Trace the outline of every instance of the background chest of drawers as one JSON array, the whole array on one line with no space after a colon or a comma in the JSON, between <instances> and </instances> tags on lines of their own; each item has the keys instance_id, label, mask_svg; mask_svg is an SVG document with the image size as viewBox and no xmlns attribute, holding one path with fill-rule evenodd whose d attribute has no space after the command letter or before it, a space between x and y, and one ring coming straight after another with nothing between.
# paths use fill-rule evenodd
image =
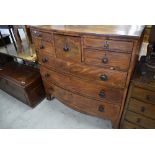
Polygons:
<instances>
[{"instance_id":1,"label":"background chest of drawers","mask_svg":"<svg viewBox=\"0 0 155 155\"><path fill-rule=\"evenodd\" d=\"M149 128L155 128L155 82L154 73L149 72L145 75L140 75L139 69L138 66L134 76L134 77L131 83L127 99L121 122L121 128L132 129Z\"/></svg>"},{"instance_id":2,"label":"background chest of drawers","mask_svg":"<svg viewBox=\"0 0 155 155\"><path fill-rule=\"evenodd\" d=\"M99 117L108 119L112 121L113 127L117 127L119 122L126 95L128 84L138 56L142 33L144 28L143 26L134 27L134 29L130 26L37 26L31 26L31 33L36 50L40 67L40 71L43 81L47 97L53 96L68 106L78 111Z\"/></svg>"}]
</instances>

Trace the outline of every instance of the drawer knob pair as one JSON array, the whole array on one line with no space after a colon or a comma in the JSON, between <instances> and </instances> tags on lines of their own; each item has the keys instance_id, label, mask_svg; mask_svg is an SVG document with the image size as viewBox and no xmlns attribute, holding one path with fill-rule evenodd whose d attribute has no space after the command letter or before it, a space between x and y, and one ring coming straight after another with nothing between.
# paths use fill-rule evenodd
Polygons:
<instances>
[{"instance_id":1,"label":"drawer knob pair","mask_svg":"<svg viewBox=\"0 0 155 155\"><path fill-rule=\"evenodd\" d=\"M100 98L105 98L105 94L104 90L101 90L98 95L99 95Z\"/></svg>"},{"instance_id":2,"label":"drawer knob pair","mask_svg":"<svg viewBox=\"0 0 155 155\"><path fill-rule=\"evenodd\" d=\"M106 64L107 62L108 64L108 58L107 57L103 57L102 59L102 63Z\"/></svg>"},{"instance_id":3,"label":"drawer knob pair","mask_svg":"<svg viewBox=\"0 0 155 155\"><path fill-rule=\"evenodd\" d=\"M45 58L42 58L42 62L44 63L48 62L48 58L47 57L43 57Z\"/></svg>"},{"instance_id":4,"label":"drawer knob pair","mask_svg":"<svg viewBox=\"0 0 155 155\"><path fill-rule=\"evenodd\" d=\"M104 74L100 76L100 79L103 81L107 81L108 79L107 75Z\"/></svg>"},{"instance_id":5,"label":"drawer knob pair","mask_svg":"<svg viewBox=\"0 0 155 155\"><path fill-rule=\"evenodd\" d=\"M98 107L98 111L103 112L105 111L105 109L103 105L101 105Z\"/></svg>"}]
</instances>

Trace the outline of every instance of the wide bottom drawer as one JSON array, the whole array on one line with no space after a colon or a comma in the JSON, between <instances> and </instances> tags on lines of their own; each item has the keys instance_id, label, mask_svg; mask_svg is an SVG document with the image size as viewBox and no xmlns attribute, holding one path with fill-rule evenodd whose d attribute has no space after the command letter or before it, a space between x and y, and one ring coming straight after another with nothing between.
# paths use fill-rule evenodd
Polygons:
<instances>
[{"instance_id":1,"label":"wide bottom drawer","mask_svg":"<svg viewBox=\"0 0 155 155\"><path fill-rule=\"evenodd\" d=\"M152 129L153 128L154 130L155 126L155 120L153 120L143 116L130 111L127 111L125 119L135 124L145 128L151 128Z\"/></svg>"},{"instance_id":2,"label":"wide bottom drawer","mask_svg":"<svg viewBox=\"0 0 155 155\"><path fill-rule=\"evenodd\" d=\"M45 81L43 81L46 91L46 93L51 94L59 100L61 101L68 106L78 111L86 114L93 115L99 117L108 119L112 121L113 125L116 123L120 110L120 106L116 105L112 105L104 102L102 102L95 100L84 97L70 92L53 84L49 83Z\"/></svg>"},{"instance_id":3,"label":"wide bottom drawer","mask_svg":"<svg viewBox=\"0 0 155 155\"><path fill-rule=\"evenodd\" d=\"M141 129L143 128L139 126L129 122L125 120L121 126L121 128L126 129Z\"/></svg>"}]
</instances>

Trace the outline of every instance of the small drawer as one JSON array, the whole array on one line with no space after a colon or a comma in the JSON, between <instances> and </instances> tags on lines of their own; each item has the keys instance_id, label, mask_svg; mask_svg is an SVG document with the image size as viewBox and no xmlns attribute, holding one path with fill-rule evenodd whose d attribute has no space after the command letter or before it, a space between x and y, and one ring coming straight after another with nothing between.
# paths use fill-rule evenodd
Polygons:
<instances>
[{"instance_id":1,"label":"small drawer","mask_svg":"<svg viewBox=\"0 0 155 155\"><path fill-rule=\"evenodd\" d=\"M129 41L130 42L126 41L111 40L107 40L104 38L84 38L84 47L89 48L87 47L91 47L99 49L103 49L111 51L122 52L132 52L133 48L133 42Z\"/></svg>"},{"instance_id":2,"label":"small drawer","mask_svg":"<svg viewBox=\"0 0 155 155\"><path fill-rule=\"evenodd\" d=\"M43 79L59 86L69 91L94 99L107 102L111 104L121 104L123 96L123 91L122 89L118 89L107 86L96 84L92 82L92 83L86 80L83 80L77 77L72 76L70 75L64 74L54 71L44 68L46 67L41 66L40 68L42 77Z\"/></svg>"},{"instance_id":3,"label":"small drawer","mask_svg":"<svg viewBox=\"0 0 155 155\"><path fill-rule=\"evenodd\" d=\"M63 35L54 35L54 40L55 44L56 54L57 58L59 58L63 60L70 60L76 62L81 62L81 41L80 37L69 36Z\"/></svg>"},{"instance_id":4,"label":"small drawer","mask_svg":"<svg viewBox=\"0 0 155 155\"><path fill-rule=\"evenodd\" d=\"M132 97L137 99L148 103L155 104L155 92L154 92L140 88L136 87L134 87L132 91L131 97L132 95Z\"/></svg>"},{"instance_id":5,"label":"small drawer","mask_svg":"<svg viewBox=\"0 0 155 155\"><path fill-rule=\"evenodd\" d=\"M131 98L129 104L128 108L129 110L143 115L149 117L153 119L155 119L155 105L150 104L139 101L135 99Z\"/></svg>"},{"instance_id":6,"label":"small drawer","mask_svg":"<svg viewBox=\"0 0 155 155\"><path fill-rule=\"evenodd\" d=\"M52 42L53 40L53 34L45 32L43 32L36 30L32 29L31 32L32 37L44 40L45 41Z\"/></svg>"},{"instance_id":7,"label":"small drawer","mask_svg":"<svg viewBox=\"0 0 155 155\"><path fill-rule=\"evenodd\" d=\"M44 53L46 52L47 53L51 56L55 56L56 57L55 53L55 49L52 42L48 42L43 40L41 40L37 38L33 38L33 43L35 47L37 54Z\"/></svg>"},{"instance_id":8,"label":"small drawer","mask_svg":"<svg viewBox=\"0 0 155 155\"><path fill-rule=\"evenodd\" d=\"M122 123L121 128L126 129L141 129L143 128L139 126L129 122L125 120L124 119L123 125Z\"/></svg>"},{"instance_id":9,"label":"small drawer","mask_svg":"<svg viewBox=\"0 0 155 155\"><path fill-rule=\"evenodd\" d=\"M127 71L129 67L130 62L131 54L123 53L109 52L101 50L95 50L89 49L85 49L84 52L84 60L86 64L94 65L97 66L102 67L106 67L119 70Z\"/></svg>"},{"instance_id":10,"label":"small drawer","mask_svg":"<svg viewBox=\"0 0 155 155\"><path fill-rule=\"evenodd\" d=\"M129 121L145 128L151 128L152 129L153 128L154 130L155 126L155 120L150 119L139 114L133 113L135 112L127 111L125 118L125 119Z\"/></svg>"},{"instance_id":11,"label":"small drawer","mask_svg":"<svg viewBox=\"0 0 155 155\"><path fill-rule=\"evenodd\" d=\"M99 117L106 119L105 118L112 120L112 124L113 122L115 124L119 114L120 110L120 106L116 105L108 104L106 102L102 102L88 98L85 97L77 94L75 94L53 84L49 83L45 80L43 82L46 89L46 91L48 94L52 94L54 96L63 103L72 108L83 113Z\"/></svg>"}]
</instances>

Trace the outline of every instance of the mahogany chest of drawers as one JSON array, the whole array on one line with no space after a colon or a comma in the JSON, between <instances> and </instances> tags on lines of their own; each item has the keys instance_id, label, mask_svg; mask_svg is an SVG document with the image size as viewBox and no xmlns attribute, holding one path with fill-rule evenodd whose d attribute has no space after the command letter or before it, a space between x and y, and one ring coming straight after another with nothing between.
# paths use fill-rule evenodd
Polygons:
<instances>
[{"instance_id":1,"label":"mahogany chest of drawers","mask_svg":"<svg viewBox=\"0 0 155 155\"><path fill-rule=\"evenodd\" d=\"M123 107L130 78L137 60L144 27L142 26L62 26L31 26L31 33L36 50L39 64L40 64L40 69L47 97L49 98L53 96L68 106L78 111L91 115L111 120L113 127L117 127L119 122Z\"/></svg>"},{"instance_id":2,"label":"mahogany chest of drawers","mask_svg":"<svg viewBox=\"0 0 155 155\"><path fill-rule=\"evenodd\" d=\"M155 79L154 75L155 73L147 72L147 74L143 75L140 74L140 70L139 66L138 66L134 75L134 77L131 83L124 110L121 121L121 128L130 129L137 129L146 128L148 129L153 128L154 130L155 126Z\"/></svg>"}]
</instances>

